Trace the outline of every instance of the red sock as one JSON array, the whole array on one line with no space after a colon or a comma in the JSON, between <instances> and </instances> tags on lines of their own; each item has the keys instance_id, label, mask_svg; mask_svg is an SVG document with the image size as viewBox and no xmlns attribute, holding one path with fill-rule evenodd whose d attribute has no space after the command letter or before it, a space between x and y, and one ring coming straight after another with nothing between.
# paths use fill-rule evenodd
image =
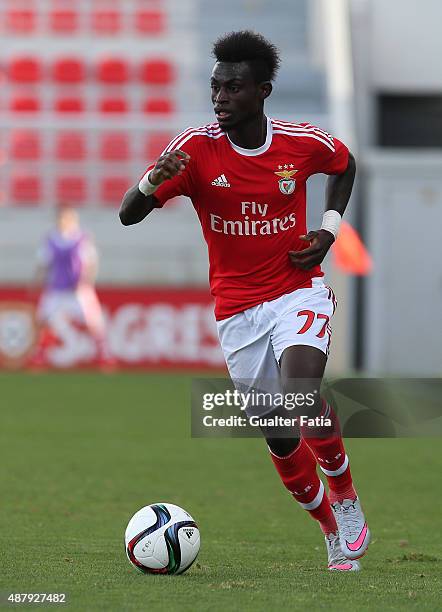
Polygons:
<instances>
[{"instance_id":1,"label":"red sock","mask_svg":"<svg viewBox=\"0 0 442 612\"><path fill-rule=\"evenodd\" d=\"M39 329L37 342L32 355L30 362L30 366L40 368L46 365L45 355L48 349L57 345L59 341L50 327L46 325Z\"/></svg>"},{"instance_id":2,"label":"red sock","mask_svg":"<svg viewBox=\"0 0 442 612\"><path fill-rule=\"evenodd\" d=\"M284 485L303 508L307 510L311 516L319 522L322 530L325 534L336 533L337 525L322 483L317 475L315 458L302 438L300 444L291 454L285 457L279 457L270 452L272 460L279 474Z\"/></svg>"},{"instance_id":3,"label":"red sock","mask_svg":"<svg viewBox=\"0 0 442 612\"><path fill-rule=\"evenodd\" d=\"M331 406L323 400L323 407L320 416L331 420L331 427L326 426L314 428L303 426L301 428L301 432L305 441L314 454L322 471L326 475L330 490L329 495L330 502L333 503L337 501L341 503L345 499L352 499L356 498L356 492L353 485L351 473L348 460L343 443L338 419L336 414ZM315 434L321 437L314 437Z\"/></svg>"}]
</instances>

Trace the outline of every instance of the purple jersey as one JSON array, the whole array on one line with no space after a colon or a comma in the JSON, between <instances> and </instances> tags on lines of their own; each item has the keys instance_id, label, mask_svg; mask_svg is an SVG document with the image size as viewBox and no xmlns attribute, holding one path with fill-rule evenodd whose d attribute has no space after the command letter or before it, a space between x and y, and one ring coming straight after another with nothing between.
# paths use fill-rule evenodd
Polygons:
<instances>
[{"instance_id":1,"label":"purple jersey","mask_svg":"<svg viewBox=\"0 0 442 612\"><path fill-rule=\"evenodd\" d=\"M69 238L64 237L57 232L52 232L45 241L44 248L43 257L48 268L47 285L48 289L61 290L73 290L77 288L81 276L83 264L82 251L88 238L82 231Z\"/></svg>"}]
</instances>

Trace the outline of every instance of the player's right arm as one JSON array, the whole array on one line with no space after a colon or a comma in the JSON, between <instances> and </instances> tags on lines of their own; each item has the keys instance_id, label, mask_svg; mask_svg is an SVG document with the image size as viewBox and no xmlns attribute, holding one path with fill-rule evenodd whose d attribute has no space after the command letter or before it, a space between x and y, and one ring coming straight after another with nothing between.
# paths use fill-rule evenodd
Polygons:
<instances>
[{"instance_id":1,"label":"player's right arm","mask_svg":"<svg viewBox=\"0 0 442 612\"><path fill-rule=\"evenodd\" d=\"M120 208L119 215L122 224L126 226L141 222L154 208L158 208L160 205L159 201L155 196L156 189L166 181L171 180L183 174L186 169L191 158L187 153L179 149L175 149L160 156L155 164L154 168L149 169L140 182L127 191L124 197Z\"/></svg>"}]
</instances>

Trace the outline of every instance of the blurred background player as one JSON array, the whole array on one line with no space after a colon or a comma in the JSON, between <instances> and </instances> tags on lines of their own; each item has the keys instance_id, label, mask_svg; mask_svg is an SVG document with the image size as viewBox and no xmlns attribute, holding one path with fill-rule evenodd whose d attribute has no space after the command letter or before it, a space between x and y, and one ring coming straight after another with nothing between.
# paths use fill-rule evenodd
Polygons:
<instances>
[{"instance_id":1,"label":"blurred background player","mask_svg":"<svg viewBox=\"0 0 442 612\"><path fill-rule=\"evenodd\" d=\"M71 206L61 206L57 213L56 226L46 237L38 251L38 260L37 283L43 286L37 309L37 320L40 327L40 340L34 360L34 366L42 363L43 352L50 343L54 342L58 331L69 322L84 326L96 342L100 361L104 364L110 363L106 343L106 334L104 316L94 287L98 268L98 254L92 237L81 228L78 213Z\"/></svg>"}]
</instances>

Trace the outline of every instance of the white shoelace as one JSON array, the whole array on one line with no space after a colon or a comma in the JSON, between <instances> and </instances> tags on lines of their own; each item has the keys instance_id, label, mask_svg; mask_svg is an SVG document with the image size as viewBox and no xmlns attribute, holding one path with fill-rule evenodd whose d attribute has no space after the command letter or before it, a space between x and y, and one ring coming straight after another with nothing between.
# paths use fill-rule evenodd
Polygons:
<instances>
[{"instance_id":1,"label":"white shoelace","mask_svg":"<svg viewBox=\"0 0 442 612\"><path fill-rule=\"evenodd\" d=\"M356 538L359 534L361 527L359 514L353 502L345 506L343 504L339 504L339 509L337 513L337 520L340 532L345 538L350 540Z\"/></svg>"}]
</instances>

